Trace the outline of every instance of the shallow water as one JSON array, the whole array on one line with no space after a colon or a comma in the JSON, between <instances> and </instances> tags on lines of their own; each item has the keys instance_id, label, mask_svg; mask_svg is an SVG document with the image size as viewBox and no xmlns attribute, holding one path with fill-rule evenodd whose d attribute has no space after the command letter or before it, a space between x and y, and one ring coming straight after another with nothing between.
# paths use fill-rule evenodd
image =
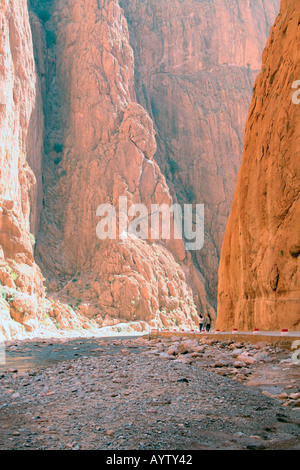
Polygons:
<instances>
[{"instance_id":1,"label":"shallow water","mask_svg":"<svg viewBox=\"0 0 300 470\"><path fill-rule=\"evenodd\" d=\"M109 349L109 354L119 353L121 345L120 341L128 341L129 345L132 339L137 339L137 336L131 337L127 336L125 337L117 336L119 337L83 338L77 338L73 340L65 340L59 341L55 340L39 341L23 341L16 345L11 345L6 347L5 356L5 364L0 364L0 373L11 369L15 369L19 371L27 371L33 369L43 369L59 362L71 360L81 357L96 356L101 354L101 346ZM134 352L135 347L132 345L132 352Z\"/></svg>"}]
</instances>

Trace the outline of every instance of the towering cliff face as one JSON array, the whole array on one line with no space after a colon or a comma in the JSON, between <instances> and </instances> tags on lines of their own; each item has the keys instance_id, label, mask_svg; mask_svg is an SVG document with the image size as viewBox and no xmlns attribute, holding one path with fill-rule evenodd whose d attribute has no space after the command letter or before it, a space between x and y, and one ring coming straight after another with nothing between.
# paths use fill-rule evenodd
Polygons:
<instances>
[{"instance_id":1,"label":"towering cliff face","mask_svg":"<svg viewBox=\"0 0 300 470\"><path fill-rule=\"evenodd\" d=\"M0 54L1 58L0 65L0 281L1 285L0 310L0 324L7 333L11 330L22 330L14 320L23 323L29 331L36 319L39 301L43 296L42 276L33 259L33 246L41 212L42 192L41 180L42 174L41 167L43 143L43 115L39 80L36 71L32 45L32 38L26 0L1 1L0 12Z\"/></svg>"},{"instance_id":2,"label":"towering cliff face","mask_svg":"<svg viewBox=\"0 0 300 470\"><path fill-rule=\"evenodd\" d=\"M32 1L32 7L43 23L44 32L37 31L36 41L39 51L43 50L44 35L47 45L47 57L39 62L39 68L45 71L45 111L46 129L44 174L44 208L36 250L36 259L48 278L48 293L71 304L78 312L96 320L101 327L125 321L144 320L169 326L180 325L194 327L197 320L197 306L209 311L200 275L194 267L182 240L171 240L164 243L154 243L133 238L110 240L98 240L96 230L100 219L96 216L98 205L111 204L117 209L120 196L126 197L129 205L143 203L149 208L151 204L173 204L165 179L153 157L157 148L152 122L146 111L136 102L134 82L134 55L129 43L127 23L117 1L59 0L42 4Z\"/></svg>"},{"instance_id":3,"label":"towering cliff face","mask_svg":"<svg viewBox=\"0 0 300 470\"><path fill-rule=\"evenodd\" d=\"M42 176L42 161L44 146L44 120L40 76L36 67L29 14L26 0L1 1L0 12L0 130L0 340L45 334L55 335L60 327L71 330L96 326L58 302L50 302L45 297L42 274L34 259L34 246L40 220L43 199ZM31 22L37 30L41 29L40 21L32 13Z\"/></svg>"},{"instance_id":4,"label":"towering cliff face","mask_svg":"<svg viewBox=\"0 0 300 470\"><path fill-rule=\"evenodd\" d=\"M261 72L256 82L247 123L243 157L233 204L223 247L219 273L219 292L218 327L225 330L234 326L241 329L278 329L283 328L300 329L300 233L299 229L300 209L300 107L296 89L291 88L296 80L300 80L300 3L296 0L282 0L280 13L273 28L263 55L263 63Z\"/></svg>"},{"instance_id":5,"label":"towering cliff face","mask_svg":"<svg viewBox=\"0 0 300 470\"><path fill-rule=\"evenodd\" d=\"M194 253L193 260L205 279L205 287L212 304L216 305L217 293L217 274L221 248L232 200L242 153L244 130L254 82L261 65L261 55L273 23L279 10L279 0L260 0L256 1L242 0L201 0L156 0L121 0L130 29L130 41L134 50L136 65L136 87L138 100L148 111L155 124L158 147L155 157L166 176L173 195L180 203L195 202L205 204L205 244L202 250Z\"/></svg>"}]
</instances>

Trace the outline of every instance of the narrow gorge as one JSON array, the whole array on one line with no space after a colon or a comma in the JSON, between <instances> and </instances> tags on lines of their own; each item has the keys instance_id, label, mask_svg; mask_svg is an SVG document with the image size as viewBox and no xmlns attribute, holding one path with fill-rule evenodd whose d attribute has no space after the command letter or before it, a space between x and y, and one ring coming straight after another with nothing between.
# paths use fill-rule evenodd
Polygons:
<instances>
[{"instance_id":1,"label":"narrow gorge","mask_svg":"<svg viewBox=\"0 0 300 470\"><path fill-rule=\"evenodd\" d=\"M279 9L279 0L215 0L152 1L102 0L45 0L1 0L0 76L1 92L0 117L0 284L0 334L6 339L40 335L93 334L101 328L128 324L135 332L150 328L197 329L199 312L215 320L217 311L218 269L224 235L232 202L243 149L245 125L256 77L261 69L261 55ZM96 209L103 204L112 204L117 207L120 195L131 203L144 205L205 204L205 243L202 250L188 252L182 239L139 240L131 237L114 240L99 240L96 230L99 219ZM221 293L220 327L231 325L233 313L223 314ZM252 328L252 323L243 317L238 327ZM242 280L236 268L231 287ZM221 270L221 284L230 280Z\"/></svg>"}]
</instances>

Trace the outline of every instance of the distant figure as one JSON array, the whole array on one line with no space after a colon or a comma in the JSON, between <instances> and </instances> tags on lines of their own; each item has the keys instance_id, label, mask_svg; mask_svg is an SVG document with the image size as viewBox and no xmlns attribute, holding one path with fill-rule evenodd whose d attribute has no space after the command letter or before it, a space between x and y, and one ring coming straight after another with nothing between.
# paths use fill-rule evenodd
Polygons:
<instances>
[{"instance_id":1,"label":"distant figure","mask_svg":"<svg viewBox=\"0 0 300 470\"><path fill-rule=\"evenodd\" d=\"M200 314L199 319L199 329L201 334L203 328L204 322L204 316L203 318L202 314Z\"/></svg>"},{"instance_id":2,"label":"distant figure","mask_svg":"<svg viewBox=\"0 0 300 470\"><path fill-rule=\"evenodd\" d=\"M206 324L206 331L209 332L211 328L211 317L208 313L208 318Z\"/></svg>"}]
</instances>

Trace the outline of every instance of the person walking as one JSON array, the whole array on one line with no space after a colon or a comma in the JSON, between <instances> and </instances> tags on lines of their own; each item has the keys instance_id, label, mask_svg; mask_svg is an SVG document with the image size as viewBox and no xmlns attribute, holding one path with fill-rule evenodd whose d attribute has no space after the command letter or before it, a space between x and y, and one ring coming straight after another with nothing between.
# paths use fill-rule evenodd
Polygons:
<instances>
[{"instance_id":1,"label":"person walking","mask_svg":"<svg viewBox=\"0 0 300 470\"><path fill-rule=\"evenodd\" d=\"M208 318L206 324L206 331L209 332L211 328L211 318L210 314L208 314Z\"/></svg>"},{"instance_id":2,"label":"person walking","mask_svg":"<svg viewBox=\"0 0 300 470\"><path fill-rule=\"evenodd\" d=\"M204 323L204 318L202 314L200 314L199 319L199 327L200 333L202 332Z\"/></svg>"}]
</instances>

